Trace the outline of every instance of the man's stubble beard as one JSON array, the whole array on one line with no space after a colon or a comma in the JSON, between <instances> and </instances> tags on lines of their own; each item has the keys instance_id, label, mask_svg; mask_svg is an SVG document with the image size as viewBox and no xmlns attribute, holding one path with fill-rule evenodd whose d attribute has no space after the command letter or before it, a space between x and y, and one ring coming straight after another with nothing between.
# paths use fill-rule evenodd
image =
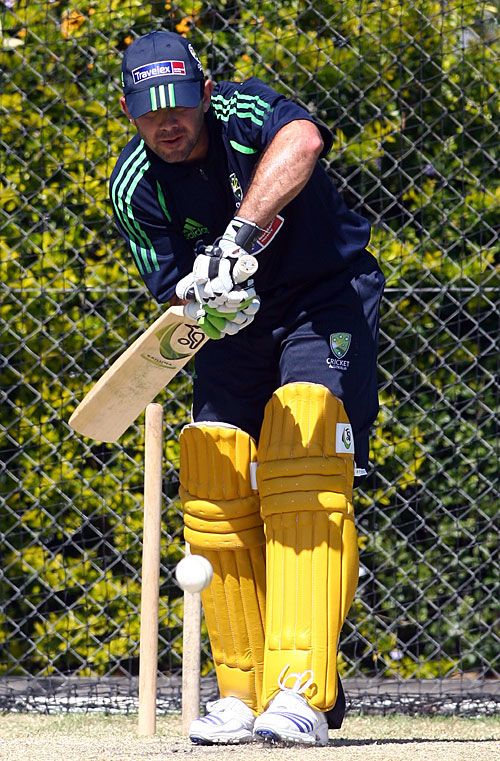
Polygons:
<instances>
[{"instance_id":1,"label":"man's stubble beard","mask_svg":"<svg viewBox=\"0 0 500 761\"><path fill-rule=\"evenodd\" d=\"M157 146L149 144L149 146L154 153L167 163L181 163L187 161L197 144L199 138L191 138L189 141L178 148L176 147L172 149L164 148L160 145Z\"/></svg>"},{"instance_id":2,"label":"man's stubble beard","mask_svg":"<svg viewBox=\"0 0 500 761\"><path fill-rule=\"evenodd\" d=\"M160 145L156 145L148 138L137 124L135 124L140 136L149 148L166 163L180 163L188 161L192 153L195 149L201 139L204 125L204 116L202 115L196 134L192 137L188 135L181 137L186 138L187 142L180 146L172 149L164 148Z\"/></svg>"}]
</instances>

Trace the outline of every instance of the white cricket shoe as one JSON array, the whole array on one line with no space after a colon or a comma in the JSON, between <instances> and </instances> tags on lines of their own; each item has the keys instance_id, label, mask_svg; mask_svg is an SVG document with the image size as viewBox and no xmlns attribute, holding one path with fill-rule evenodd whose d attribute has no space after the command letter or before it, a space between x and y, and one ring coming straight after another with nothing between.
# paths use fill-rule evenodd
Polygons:
<instances>
[{"instance_id":1,"label":"white cricket shoe","mask_svg":"<svg viewBox=\"0 0 500 761\"><path fill-rule=\"evenodd\" d=\"M267 742L276 743L323 746L328 744L328 727L326 718L324 714L310 706L302 695L313 681L313 675L311 671L307 671L302 674L290 674L283 680L284 675L288 667L282 671L278 681L281 690L271 702L267 710L256 719L254 725L254 737ZM296 677L293 687L286 687L285 683L289 677Z\"/></svg>"},{"instance_id":2,"label":"white cricket shoe","mask_svg":"<svg viewBox=\"0 0 500 761\"><path fill-rule=\"evenodd\" d=\"M253 728L255 717L250 708L237 698L233 697L226 697L207 703L207 714L191 723L189 730L189 738L195 744L205 745L220 744L234 744L247 743L253 740Z\"/></svg>"}]
</instances>

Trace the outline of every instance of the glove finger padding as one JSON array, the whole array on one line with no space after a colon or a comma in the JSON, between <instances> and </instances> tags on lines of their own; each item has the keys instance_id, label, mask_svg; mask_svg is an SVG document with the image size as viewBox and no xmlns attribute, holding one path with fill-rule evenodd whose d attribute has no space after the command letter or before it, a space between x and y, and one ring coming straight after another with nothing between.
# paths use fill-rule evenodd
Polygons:
<instances>
[{"instance_id":1,"label":"glove finger padding","mask_svg":"<svg viewBox=\"0 0 500 761\"><path fill-rule=\"evenodd\" d=\"M178 281L175 292L178 298L190 300L194 298L195 294L195 280L192 271Z\"/></svg>"},{"instance_id":2,"label":"glove finger padding","mask_svg":"<svg viewBox=\"0 0 500 761\"><path fill-rule=\"evenodd\" d=\"M260 300L256 298L251 301L251 302L246 309L238 311L231 320L227 321L222 331L223 335L234 335L252 323L260 306Z\"/></svg>"},{"instance_id":3,"label":"glove finger padding","mask_svg":"<svg viewBox=\"0 0 500 761\"><path fill-rule=\"evenodd\" d=\"M183 309L185 316L196 321L205 334L213 340L217 340L223 337L224 333L222 332L228 318L219 315L214 309L212 314L207 313L206 309L196 302L188 302Z\"/></svg>"},{"instance_id":4,"label":"glove finger padding","mask_svg":"<svg viewBox=\"0 0 500 761\"><path fill-rule=\"evenodd\" d=\"M237 309L246 296L239 296L241 288L251 291L253 284L252 275L255 269L248 271L246 267L240 265L244 258L237 255L221 256L221 250L217 247L218 255L205 253L214 248L208 246L204 253L200 253L196 256L193 266L193 277L195 285L196 297L201 303L214 307L230 302L230 308L234 305ZM247 295L254 295L255 291L253 291Z\"/></svg>"},{"instance_id":5,"label":"glove finger padding","mask_svg":"<svg viewBox=\"0 0 500 761\"><path fill-rule=\"evenodd\" d=\"M240 286L235 286L235 288L227 294L227 298L221 303L212 303L218 301L215 299L206 300L200 297L200 302L222 313L229 313L243 310L257 298L254 287L244 288ZM200 293L201 289L197 287L196 291L197 297Z\"/></svg>"},{"instance_id":6,"label":"glove finger padding","mask_svg":"<svg viewBox=\"0 0 500 761\"><path fill-rule=\"evenodd\" d=\"M203 308L198 302L194 301L190 301L183 306L183 312L185 316L193 320L198 321L202 317L204 313Z\"/></svg>"},{"instance_id":7,"label":"glove finger padding","mask_svg":"<svg viewBox=\"0 0 500 761\"><path fill-rule=\"evenodd\" d=\"M210 290L214 293L222 293L232 290L235 284L232 275L232 271L237 258L223 258L200 253L196 258L193 265L193 273L194 279L197 283L206 285L210 284Z\"/></svg>"},{"instance_id":8,"label":"glove finger padding","mask_svg":"<svg viewBox=\"0 0 500 761\"><path fill-rule=\"evenodd\" d=\"M253 321L254 317L243 317L242 313L238 313L239 319L232 320L227 322L224 327L222 333L223 336L228 335L235 335L241 330L249 325Z\"/></svg>"},{"instance_id":9,"label":"glove finger padding","mask_svg":"<svg viewBox=\"0 0 500 761\"><path fill-rule=\"evenodd\" d=\"M216 279L211 281L196 281L194 289L196 298L201 304L215 308L223 305L227 300L231 290L222 290L220 280Z\"/></svg>"},{"instance_id":10,"label":"glove finger padding","mask_svg":"<svg viewBox=\"0 0 500 761\"><path fill-rule=\"evenodd\" d=\"M260 298L255 295L249 299L240 306L240 311L242 311L245 315L254 317L260 309Z\"/></svg>"},{"instance_id":11,"label":"glove finger padding","mask_svg":"<svg viewBox=\"0 0 500 761\"><path fill-rule=\"evenodd\" d=\"M224 312L208 306L203 306L196 302L190 302L184 306L184 314L188 317L197 321L201 329L205 332L207 336L214 340L218 340L226 335L234 335L253 321L260 306L260 298L254 297L243 303L244 309L231 312Z\"/></svg>"},{"instance_id":12,"label":"glove finger padding","mask_svg":"<svg viewBox=\"0 0 500 761\"><path fill-rule=\"evenodd\" d=\"M203 311L203 315L197 320L200 327L206 334L210 338L214 340L220 340L226 333L224 332L228 321L227 316L222 316L215 311L207 307Z\"/></svg>"}]
</instances>

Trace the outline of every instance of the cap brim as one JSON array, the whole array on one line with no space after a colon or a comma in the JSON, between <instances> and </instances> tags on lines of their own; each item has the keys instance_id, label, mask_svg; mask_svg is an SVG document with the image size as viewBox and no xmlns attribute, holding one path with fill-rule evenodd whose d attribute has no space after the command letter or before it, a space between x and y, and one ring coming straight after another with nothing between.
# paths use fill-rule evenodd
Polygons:
<instances>
[{"instance_id":1,"label":"cap brim","mask_svg":"<svg viewBox=\"0 0 500 761\"><path fill-rule=\"evenodd\" d=\"M176 83L156 84L142 90L133 92L125 95L126 104L130 113L133 118L138 118L146 113L164 108L186 107L193 108L197 107L202 99L202 83L198 82L185 82L181 83Z\"/></svg>"}]
</instances>

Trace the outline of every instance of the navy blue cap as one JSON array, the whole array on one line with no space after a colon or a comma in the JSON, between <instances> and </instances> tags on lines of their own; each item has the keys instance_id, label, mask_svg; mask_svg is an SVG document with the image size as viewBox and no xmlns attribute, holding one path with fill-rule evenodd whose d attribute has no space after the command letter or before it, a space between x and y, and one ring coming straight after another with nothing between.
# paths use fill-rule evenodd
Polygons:
<instances>
[{"instance_id":1,"label":"navy blue cap","mask_svg":"<svg viewBox=\"0 0 500 761\"><path fill-rule=\"evenodd\" d=\"M122 62L122 83L126 103L132 117L137 118L148 112L167 107L197 107L203 97L204 75L202 66L190 42L176 33L164 31L155 31L135 40L126 50Z\"/></svg>"}]
</instances>

